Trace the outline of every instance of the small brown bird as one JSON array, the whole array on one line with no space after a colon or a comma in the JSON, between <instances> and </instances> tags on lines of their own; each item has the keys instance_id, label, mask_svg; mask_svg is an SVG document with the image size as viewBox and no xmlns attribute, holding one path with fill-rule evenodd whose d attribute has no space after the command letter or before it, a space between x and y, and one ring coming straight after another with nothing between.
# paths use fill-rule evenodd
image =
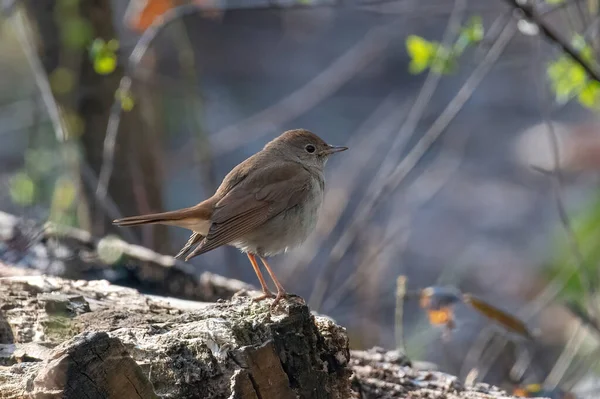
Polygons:
<instances>
[{"instance_id":1,"label":"small brown bird","mask_svg":"<svg viewBox=\"0 0 600 399\"><path fill-rule=\"evenodd\" d=\"M262 150L238 165L227 175L213 196L192 207L168 212L123 218L112 222L120 226L132 226L146 224L161 224L182 227L194 231L187 243L175 257L179 258L185 255L193 245L198 244L185 259L187 261L194 257L224 245L234 246L247 254L261 285L263 293L257 300L273 297L258 266L256 255L260 258L277 289L277 295L271 306L275 306L287 294L264 258L284 252L303 243L315 227L324 192L324 167L331 154L347 150L347 147L332 146L308 130L297 129L287 131L267 144Z\"/></svg>"}]
</instances>

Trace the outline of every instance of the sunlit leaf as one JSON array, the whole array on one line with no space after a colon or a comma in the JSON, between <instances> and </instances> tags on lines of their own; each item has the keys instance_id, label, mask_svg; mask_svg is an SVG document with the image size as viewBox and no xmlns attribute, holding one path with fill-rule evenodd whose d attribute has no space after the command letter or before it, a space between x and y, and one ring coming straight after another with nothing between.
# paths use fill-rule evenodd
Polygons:
<instances>
[{"instance_id":1,"label":"sunlit leaf","mask_svg":"<svg viewBox=\"0 0 600 399\"><path fill-rule=\"evenodd\" d=\"M431 70L439 74L449 74L453 72L457 69L458 63L454 53L447 49L442 47L438 48L435 56L431 63Z\"/></svg>"},{"instance_id":2,"label":"sunlit leaf","mask_svg":"<svg viewBox=\"0 0 600 399\"><path fill-rule=\"evenodd\" d=\"M128 112L132 110L135 105L135 101L130 91L126 91L119 89L118 89L115 94L116 99L120 102L123 111Z\"/></svg>"},{"instance_id":3,"label":"sunlit leaf","mask_svg":"<svg viewBox=\"0 0 600 399\"><path fill-rule=\"evenodd\" d=\"M598 101L600 93L600 84L596 81L590 81L585 87L578 95L578 101L583 105L589 108L598 108Z\"/></svg>"},{"instance_id":4,"label":"sunlit leaf","mask_svg":"<svg viewBox=\"0 0 600 399\"><path fill-rule=\"evenodd\" d=\"M103 75L107 75L111 73L116 69L117 63L117 56L113 53L107 52L103 52L100 56L96 57L94 61L94 70L99 74Z\"/></svg>"},{"instance_id":5,"label":"sunlit leaf","mask_svg":"<svg viewBox=\"0 0 600 399\"><path fill-rule=\"evenodd\" d=\"M409 64L409 72L412 74L418 74L422 72L426 69L427 69L429 65L428 61L421 60L421 61L412 60Z\"/></svg>"},{"instance_id":6,"label":"sunlit leaf","mask_svg":"<svg viewBox=\"0 0 600 399\"><path fill-rule=\"evenodd\" d=\"M461 30L461 34L462 34L472 43L478 43L483 39L484 35L484 29L481 17L479 16L472 16Z\"/></svg>"},{"instance_id":7,"label":"sunlit leaf","mask_svg":"<svg viewBox=\"0 0 600 399\"><path fill-rule=\"evenodd\" d=\"M9 190L11 198L14 203L22 206L26 206L31 205L34 201L36 193L36 189L35 184L31 178L24 172L19 172L13 176L10 180L10 186Z\"/></svg>"},{"instance_id":8,"label":"sunlit leaf","mask_svg":"<svg viewBox=\"0 0 600 399\"><path fill-rule=\"evenodd\" d=\"M581 91L585 89L588 82L587 74L583 68L569 57L563 56L549 64L547 68L547 74L550 80L551 87L554 91L556 99L559 103L563 103L578 95Z\"/></svg>"},{"instance_id":9,"label":"sunlit leaf","mask_svg":"<svg viewBox=\"0 0 600 399\"><path fill-rule=\"evenodd\" d=\"M440 74L448 74L454 72L458 66L458 57L460 57L466 48L481 41L484 36L484 29L481 17L473 15L461 29L455 44L444 46L437 42L429 41L417 35L411 35L407 37L406 42L407 51L411 59L409 66L409 72L413 74L418 74L429 68L434 72Z\"/></svg>"},{"instance_id":10,"label":"sunlit leaf","mask_svg":"<svg viewBox=\"0 0 600 399\"><path fill-rule=\"evenodd\" d=\"M406 48L411 60L409 67L409 71L414 74L418 74L428 68L437 50L437 44L428 41L421 37L414 35L409 35L406 40Z\"/></svg>"},{"instance_id":11,"label":"sunlit leaf","mask_svg":"<svg viewBox=\"0 0 600 399\"><path fill-rule=\"evenodd\" d=\"M583 68L579 64L573 63L569 69L568 68L568 73L567 78L573 86L573 87L580 88L584 86L587 79L587 74Z\"/></svg>"},{"instance_id":12,"label":"sunlit leaf","mask_svg":"<svg viewBox=\"0 0 600 399\"><path fill-rule=\"evenodd\" d=\"M119 48L119 42L115 38L107 42L100 38L96 38L93 42L89 50L90 58L92 61L95 72L102 75L107 75L111 73L116 69L118 60L116 52Z\"/></svg>"},{"instance_id":13,"label":"sunlit leaf","mask_svg":"<svg viewBox=\"0 0 600 399\"><path fill-rule=\"evenodd\" d=\"M545 0L547 4L555 5L560 4L565 2L565 0Z\"/></svg>"}]
</instances>

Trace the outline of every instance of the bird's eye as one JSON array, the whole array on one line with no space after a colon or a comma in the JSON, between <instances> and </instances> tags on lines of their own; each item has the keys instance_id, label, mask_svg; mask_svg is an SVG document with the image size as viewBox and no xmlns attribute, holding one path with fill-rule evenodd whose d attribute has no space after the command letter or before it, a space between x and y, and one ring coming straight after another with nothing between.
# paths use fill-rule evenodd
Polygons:
<instances>
[{"instance_id":1,"label":"bird's eye","mask_svg":"<svg viewBox=\"0 0 600 399\"><path fill-rule=\"evenodd\" d=\"M314 145L310 144L309 144L305 146L305 150L309 153L314 153L316 149Z\"/></svg>"}]
</instances>

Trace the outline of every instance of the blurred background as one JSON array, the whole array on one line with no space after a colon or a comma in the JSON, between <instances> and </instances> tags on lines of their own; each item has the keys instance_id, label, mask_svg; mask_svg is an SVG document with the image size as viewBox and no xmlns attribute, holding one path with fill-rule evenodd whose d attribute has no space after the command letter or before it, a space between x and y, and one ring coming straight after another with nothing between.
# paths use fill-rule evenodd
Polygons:
<instances>
[{"instance_id":1,"label":"blurred background","mask_svg":"<svg viewBox=\"0 0 600 399\"><path fill-rule=\"evenodd\" d=\"M600 9L598 0L373 0L357 1L65 0L3 0L0 23L0 210L27 219L81 228L99 238L113 235L171 256L187 242L188 231L157 226L129 229L114 228L111 219L190 206L211 195L229 170L286 129L309 128L330 143L351 148L327 163L327 192L318 227L303 246L270 262L286 289L305 298L314 311L328 315L348 328L352 348L401 348L413 359L427 360L462 379L476 378L524 395L576 391L580 397L598 397L598 263L600 259L600 148L599 101ZM406 275L408 291L434 286L466 291L519 318L536 337L530 341L463 303L453 303L452 323L433 323L421 301L397 296L397 277ZM126 262L114 258L94 274L53 262L39 264L9 257L10 245L0 243L0 261L74 278L104 278L122 285L140 287ZM197 273L209 271L258 285L246 257L232 248L221 248L191 260Z\"/></svg>"}]
</instances>

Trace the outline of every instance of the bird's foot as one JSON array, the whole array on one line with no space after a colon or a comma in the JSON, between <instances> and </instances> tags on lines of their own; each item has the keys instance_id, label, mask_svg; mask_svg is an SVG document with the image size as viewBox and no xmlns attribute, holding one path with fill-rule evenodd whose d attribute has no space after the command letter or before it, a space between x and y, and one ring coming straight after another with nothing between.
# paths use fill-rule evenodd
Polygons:
<instances>
[{"instance_id":1,"label":"bird's foot","mask_svg":"<svg viewBox=\"0 0 600 399\"><path fill-rule=\"evenodd\" d=\"M253 301L258 302L263 300L266 299L275 297L275 295L273 293L269 292L264 292L263 294L257 297L253 298Z\"/></svg>"},{"instance_id":2,"label":"bird's foot","mask_svg":"<svg viewBox=\"0 0 600 399\"><path fill-rule=\"evenodd\" d=\"M278 290L277 294L274 300L270 306L271 310L273 310L284 297L285 299L288 295L286 291L282 290Z\"/></svg>"}]
</instances>

